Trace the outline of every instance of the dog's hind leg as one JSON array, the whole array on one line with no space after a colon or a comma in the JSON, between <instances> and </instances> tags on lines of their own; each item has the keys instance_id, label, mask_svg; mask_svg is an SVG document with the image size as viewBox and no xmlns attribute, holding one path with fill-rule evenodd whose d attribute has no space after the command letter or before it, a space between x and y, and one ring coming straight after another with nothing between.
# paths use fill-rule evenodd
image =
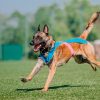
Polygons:
<instances>
[{"instance_id":1,"label":"dog's hind leg","mask_svg":"<svg viewBox=\"0 0 100 100\"><path fill-rule=\"evenodd\" d=\"M98 66L100 69L100 62L96 60L95 51L93 46L89 43L83 47L84 54L85 54L89 64L93 67L94 67L95 70L94 64L95 65Z\"/></svg>"},{"instance_id":2,"label":"dog's hind leg","mask_svg":"<svg viewBox=\"0 0 100 100\"><path fill-rule=\"evenodd\" d=\"M100 68L100 62L95 59L94 60L91 56L90 58L87 59L91 62L90 63L95 65Z\"/></svg>"},{"instance_id":3,"label":"dog's hind leg","mask_svg":"<svg viewBox=\"0 0 100 100\"><path fill-rule=\"evenodd\" d=\"M91 65L91 66L94 71L98 70L96 68L96 66L100 68L100 62L96 60L96 58L92 56L90 58L90 55L87 59L87 63Z\"/></svg>"},{"instance_id":4,"label":"dog's hind leg","mask_svg":"<svg viewBox=\"0 0 100 100\"><path fill-rule=\"evenodd\" d=\"M74 58L77 63L80 64L86 63L90 64L93 70L96 71L96 69L95 65L91 63L88 59L89 58L87 58L82 55L76 55Z\"/></svg>"},{"instance_id":5,"label":"dog's hind leg","mask_svg":"<svg viewBox=\"0 0 100 100\"><path fill-rule=\"evenodd\" d=\"M88 59L87 58L87 63L91 65L92 68L95 72L97 70L95 64L94 64Z\"/></svg>"},{"instance_id":6,"label":"dog's hind leg","mask_svg":"<svg viewBox=\"0 0 100 100\"><path fill-rule=\"evenodd\" d=\"M80 34L80 38L87 39L88 36L93 28L95 22L96 22L100 15L100 12L97 12L93 14L88 23L85 29L81 35Z\"/></svg>"}]
</instances>

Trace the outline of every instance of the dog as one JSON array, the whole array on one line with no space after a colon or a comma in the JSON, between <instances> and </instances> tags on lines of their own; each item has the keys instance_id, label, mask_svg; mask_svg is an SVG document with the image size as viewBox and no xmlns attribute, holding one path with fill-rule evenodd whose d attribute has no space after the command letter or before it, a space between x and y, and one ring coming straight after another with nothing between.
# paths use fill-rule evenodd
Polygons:
<instances>
[{"instance_id":1,"label":"dog","mask_svg":"<svg viewBox=\"0 0 100 100\"><path fill-rule=\"evenodd\" d=\"M93 14L88 23L84 31L83 32L76 40L81 40L85 43L74 42L62 42L64 41L57 42L54 40L53 39L51 35L50 37L49 30L49 29L47 25L44 25L43 31L40 30L40 25L38 26L37 33L34 35L32 40L30 44L33 48L34 52L40 52L40 56L38 58L37 62L35 66L31 72L27 77L21 79L22 82L27 82L31 80L40 70L43 66L45 64L47 64L49 69L49 73L45 84L43 89L41 90L43 91L47 91L52 80L56 71L57 67L63 64L64 63L66 63L73 57L78 64L87 63L91 66L94 71L96 71L96 67L97 65L100 69L100 62L96 60L95 51L92 45L86 40L93 27L95 22L96 22L100 15L100 12L97 12ZM56 48L55 46L56 44Z\"/></svg>"}]
</instances>

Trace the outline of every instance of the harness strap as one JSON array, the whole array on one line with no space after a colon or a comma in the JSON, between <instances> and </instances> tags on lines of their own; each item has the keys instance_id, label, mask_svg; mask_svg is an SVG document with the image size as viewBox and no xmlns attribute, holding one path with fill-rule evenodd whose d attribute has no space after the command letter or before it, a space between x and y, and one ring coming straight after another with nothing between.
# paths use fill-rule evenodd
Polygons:
<instances>
[{"instance_id":1,"label":"harness strap","mask_svg":"<svg viewBox=\"0 0 100 100\"><path fill-rule=\"evenodd\" d=\"M69 43L65 42L62 44L64 44L69 48L71 52L71 56L73 56L75 53L72 47Z\"/></svg>"}]
</instances>

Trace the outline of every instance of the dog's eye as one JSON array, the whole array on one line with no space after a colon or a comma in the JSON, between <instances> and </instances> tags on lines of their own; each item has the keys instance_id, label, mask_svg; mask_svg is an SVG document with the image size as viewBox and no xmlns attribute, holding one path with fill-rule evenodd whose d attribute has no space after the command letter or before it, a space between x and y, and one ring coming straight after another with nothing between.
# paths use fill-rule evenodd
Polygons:
<instances>
[{"instance_id":1,"label":"dog's eye","mask_svg":"<svg viewBox=\"0 0 100 100\"><path fill-rule=\"evenodd\" d=\"M37 39L42 39L42 37L38 36L37 35Z\"/></svg>"},{"instance_id":2,"label":"dog's eye","mask_svg":"<svg viewBox=\"0 0 100 100\"><path fill-rule=\"evenodd\" d=\"M38 39L40 36L37 36Z\"/></svg>"}]
</instances>

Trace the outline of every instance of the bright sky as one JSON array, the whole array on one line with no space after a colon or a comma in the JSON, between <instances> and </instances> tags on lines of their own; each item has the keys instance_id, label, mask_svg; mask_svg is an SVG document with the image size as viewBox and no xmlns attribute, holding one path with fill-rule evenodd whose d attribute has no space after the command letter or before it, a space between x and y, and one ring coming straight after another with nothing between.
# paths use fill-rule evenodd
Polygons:
<instances>
[{"instance_id":1,"label":"bright sky","mask_svg":"<svg viewBox=\"0 0 100 100\"><path fill-rule=\"evenodd\" d=\"M60 5L58 6L62 6L64 3L64 1L69 1L67 0L0 0L0 13L6 14L10 14L16 10L19 11L24 14L30 12L34 13L39 7L43 6L47 6L53 4L51 3L56 3ZM98 4L99 3L100 5L100 0L92 0L90 1L94 4Z\"/></svg>"}]
</instances>

